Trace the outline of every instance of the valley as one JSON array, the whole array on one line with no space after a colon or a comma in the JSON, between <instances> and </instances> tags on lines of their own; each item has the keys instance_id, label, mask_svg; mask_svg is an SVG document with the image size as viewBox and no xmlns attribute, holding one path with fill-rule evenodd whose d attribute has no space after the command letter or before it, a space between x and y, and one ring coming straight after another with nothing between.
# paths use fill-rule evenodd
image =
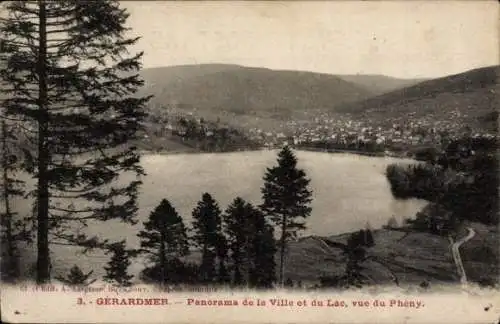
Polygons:
<instances>
[{"instance_id":1,"label":"valley","mask_svg":"<svg viewBox=\"0 0 500 324\"><path fill-rule=\"evenodd\" d=\"M151 94L155 96L149 107L151 113L143 139L137 145L155 151L197 151L202 152L233 151L260 148L275 148L284 144L308 147L330 147L353 151L386 151L407 153L422 147L438 147L464 133L493 136L497 135L498 101L498 66L493 66L469 71L459 74L431 80L403 80L381 76L356 76L327 75L296 71L277 71L239 66L209 64L196 66L181 66L143 70L142 75L146 81L142 94ZM236 135L230 137L231 145L199 144L203 142L217 143L213 129L231 130ZM189 120L198 130L195 138L186 137L187 126L179 124L180 119ZM211 122L212 130L207 125Z\"/></svg>"},{"instance_id":2,"label":"valley","mask_svg":"<svg viewBox=\"0 0 500 324\"><path fill-rule=\"evenodd\" d=\"M140 138L131 144L139 147L147 174L139 203L139 219L143 220L162 198L169 197L189 224L192 207L204 191L212 192L224 208L237 195L256 203L260 200L258 189L265 167L271 164L279 147L289 145L295 148L302 166L311 175L314 193L313 214L302 237L290 244L286 274L295 283L301 282L307 286L321 285L321 278L338 275L344 271L345 257L339 248L355 230L372 225L376 245L371 248L365 265L374 284L420 285L424 282L446 283L458 281L447 239L430 234L383 228L393 215L401 226L406 218L412 218L427 203L422 200L397 200L392 197L384 174L385 166L391 163L414 163L411 159L403 160L395 157L414 158L415 150L432 147L439 149L449 141L463 134L494 137L497 133L497 84L498 67L489 67L435 80L402 80L381 76L336 76L293 71L277 71L228 65L200 65L144 70L142 74L146 81L142 94L154 94L154 99L148 107L149 115ZM490 282L498 270L492 263L499 258L493 248L498 241L495 229L475 224L477 235L461 247L464 267L470 280L476 282ZM98 253L84 256L67 247L54 246L53 257L58 262L54 273L61 273L75 263L85 269L103 270L96 266L107 257ZM126 238L130 247L137 247L136 229L116 223L107 228L94 223L87 229L90 233L116 240ZM24 268L28 274L33 264L32 251L27 248ZM143 265L144 260L138 260L130 267L135 275ZM193 251L188 259L199 262L198 251ZM29 205L19 201L20 212ZM334 242L333 247L326 245L324 240ZM236 178L240 186L233 186Z\"/></svg>"}]
</instances>

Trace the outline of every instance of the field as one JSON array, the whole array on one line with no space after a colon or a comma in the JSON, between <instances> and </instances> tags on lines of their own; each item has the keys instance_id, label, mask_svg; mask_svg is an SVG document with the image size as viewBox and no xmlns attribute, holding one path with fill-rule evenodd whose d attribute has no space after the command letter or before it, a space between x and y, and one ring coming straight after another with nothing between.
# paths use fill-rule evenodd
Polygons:
<instances>
[{"instance_id":1,"label":"field","mask_svg":"<svg viewBox=\"0 0 500 324\"><path fill-rule=\"evenodd\" d=\"M398 285L405 288L418 286L425 281L432 287L454 282L458 283L459 279L450 248L450 244L447 238L427 233L411 232L406 232L399 230L380 229L373 231L375 246L366 250L370 259L362 264L366 268L363 273L371 277L374 283L388 285ZM291 245L288 262L288 277L309 285L318 283L315 277L340 275L345 269L345 260L341 249L329 247L316 237L307 237ZM499 269L498 228L477 223L469 223L464 226L471 226L475 231L477 235L460 248L461 257L466 271L468 281L486 285L498 282ZM339 243L345 243L350 234L330 236L328 240Z\"/></svg>"},{"instance_id":2,"label":"field","mask_svg":"<svg viewBox=\"0 0 500 324\"><path fill-rule=\"evenodd\" d=\"M446 238L424 233L406 233L394 230L381 229L373 231L375 246L366 250L371 259L362 264L367 269L363 272L370 277L374 283L389 285L417 285L425 280L435 283L443 283L457 280L453 260L448 247L449 243ZM295 243L291 251L289 266L291 275L297 273L294 279L306 281L315 276L327 276L340 275L345 269L345 260L340 249L329 248L318 239L310 237ZM345 244L349 235L330 236L329 240ZM305 258L311 261L307 266L300 266ZM393 279L397 277L397 284Z\"/></svg>"}]
</instances>

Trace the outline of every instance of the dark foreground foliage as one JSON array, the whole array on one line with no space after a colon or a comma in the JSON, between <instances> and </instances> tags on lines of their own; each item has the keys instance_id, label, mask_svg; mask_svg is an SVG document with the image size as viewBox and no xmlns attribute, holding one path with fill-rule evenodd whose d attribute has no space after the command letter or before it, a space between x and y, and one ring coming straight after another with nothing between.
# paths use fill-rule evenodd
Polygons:
<instances>
[{"instance_id":1,"label":"dark foreground foliage","mask_svg":"<svg viewBox=\"0 0 500 324\"><path fill-rule=\"evenodd\" d=\"M478 222L489 225L498 224L498 188L499 182L498 169L497 140L493 138L477 138L465 137L451 142L436 159L429 160L424 163L404 166L395 164L389 165L386 171L386 175L391 187L393 195L397 198L417 198L424 199L439 205L451 214L447 216L451 219L466 220Z\"/></svg>"}]
</instances>

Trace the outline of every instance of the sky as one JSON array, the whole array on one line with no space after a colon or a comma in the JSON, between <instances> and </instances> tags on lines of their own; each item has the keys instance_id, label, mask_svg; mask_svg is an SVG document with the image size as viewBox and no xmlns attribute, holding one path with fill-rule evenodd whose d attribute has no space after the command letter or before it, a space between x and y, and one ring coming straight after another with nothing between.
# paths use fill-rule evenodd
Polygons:
<instances>
[{"instance_id":1,"label":"sky","mask_svg":"<svg viewBox=\"0 0 500 324\"><path fill-rule=\"evenodd\" d=\"M264 1L241 2L231 1L186 2L152 1L123 1L122 5L131 13L128 24L133 30L133 35L143 36L134 49L145 51L143 62L145 68L187 64L226 63L286 70L300 70L336 74L381 74L405 78L429 78L458 73L479 67L499 64L499 4L495 1L430 1Z\"/></svg>"}]
</instances>

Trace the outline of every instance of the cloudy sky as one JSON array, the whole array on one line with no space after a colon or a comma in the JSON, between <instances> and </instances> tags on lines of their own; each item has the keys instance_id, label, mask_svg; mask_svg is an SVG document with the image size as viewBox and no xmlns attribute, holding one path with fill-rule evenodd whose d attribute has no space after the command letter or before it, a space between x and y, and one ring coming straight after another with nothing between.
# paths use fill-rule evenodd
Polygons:
<instances>
[{"instance_id":1,"label":"cloudy sky","mask_svg":"<svg viewBox=\"0 0 500 324\"><path fill-rule=\"evenodd\" d=\"M217 63L228 63L277 69L300 70L339 74L384 74L399 77L436 77L461 72L478 67L499 64L499 12L497 1L430 1L351 1L237 2L233 1L209 2L124 1L123 5L132 13L128 23L135 33L143 37L137 46L137 50L145 50L144 67L153 67L186 64Z\"/></svg>"}]
</instances>

